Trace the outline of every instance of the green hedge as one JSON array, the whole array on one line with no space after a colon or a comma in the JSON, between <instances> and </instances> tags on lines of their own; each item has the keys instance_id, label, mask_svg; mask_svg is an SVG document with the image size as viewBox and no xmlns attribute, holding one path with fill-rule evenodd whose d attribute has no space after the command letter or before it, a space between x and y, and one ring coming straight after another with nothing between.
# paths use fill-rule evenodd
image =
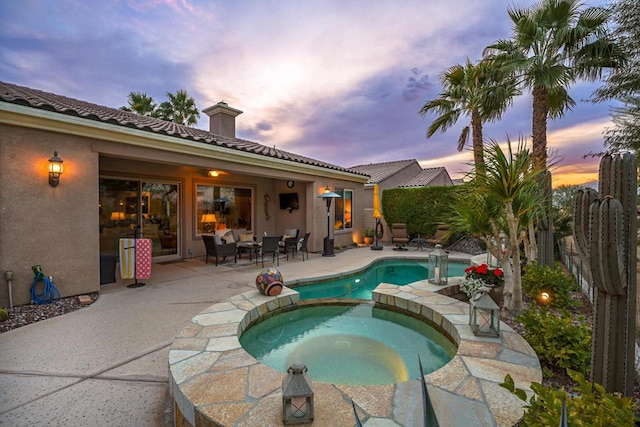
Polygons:
<instances>
[{"instance_id":1,"label":"green hedge","mask_svg":"<svg viewBox=\"0 0 640 427\"><path fill-rule=\"evenodd\" d=\"M405 223L410 236L431 236L435 234L438 223L447 223L452 214L452 208L457 187L453 186L431 186L433 187L409 188L396 188L384 190L382 194L382 212L385 220L389 226L394 223Z\"/></svg>"}]
</instances>

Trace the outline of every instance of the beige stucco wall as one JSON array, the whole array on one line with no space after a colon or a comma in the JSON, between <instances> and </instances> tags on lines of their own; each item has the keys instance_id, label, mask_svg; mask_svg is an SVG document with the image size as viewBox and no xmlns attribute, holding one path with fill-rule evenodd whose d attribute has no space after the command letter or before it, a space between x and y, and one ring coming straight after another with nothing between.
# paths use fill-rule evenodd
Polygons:
<instances>
[{"instance_id":1,"label":"beige stucco wall","mask_svg":"<svg viewBox=\"0 0 640 427\"><path fill-rule=\"evenodd\" d=\"M91 150L91 145L80 137L0 125L0 157L3 161L0 170L0 296L0 306L8 306L8 295L5 272L14 271L14 279L12 284L14 305L29 303L31 283L34 277L32 266L37 264L41 265L45 274L53 277L56 286L63 297L83 293L97 291L99 287L99 253L97 204L98 198L98 154ZM64 161L64 171L58 187L53 188L48 183L47 162L55 149Z\"/></svg>"}]
</instances>

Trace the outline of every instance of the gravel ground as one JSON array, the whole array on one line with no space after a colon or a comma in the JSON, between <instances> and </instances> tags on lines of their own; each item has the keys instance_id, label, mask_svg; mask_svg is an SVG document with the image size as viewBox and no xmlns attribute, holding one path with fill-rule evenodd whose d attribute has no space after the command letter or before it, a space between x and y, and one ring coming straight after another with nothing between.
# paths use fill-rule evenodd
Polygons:
<instances>
[{"instance_id":1,"label":"gravel ground","mask_svg":"<svg viewBox=\"0 0 640 427\"><path fill-rule=\"evenodd\" d=\"M35 304L16 306L10 309L6 308L9 315L9 319L0 323L0 333L6 332L26 325L81 309L84 305L81 304L78 298L74 296L65 298L48 303L37 305ZM89 295L92 301L97 299L98 294L94 293Z\"/></svg>"}]
</instances>

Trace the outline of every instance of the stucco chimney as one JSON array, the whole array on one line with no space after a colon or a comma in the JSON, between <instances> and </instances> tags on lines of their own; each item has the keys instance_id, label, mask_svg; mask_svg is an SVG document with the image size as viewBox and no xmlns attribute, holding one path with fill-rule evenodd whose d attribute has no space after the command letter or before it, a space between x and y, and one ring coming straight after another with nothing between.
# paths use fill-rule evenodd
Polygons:
<instances>
[{"instance_id":1,"label":"stucco chimney","mask_svg":"<svg viewBox=\"0 0 640 427\"><path fill-rule=\"evenodd\" d=\"M241 110L238 110L231 107L224 101L221 101L216 104L203 110L203 112L210 117L210 132L222 136L230 138L235 138L235 117L243 113Z\"/></svg>"}]
</instances>

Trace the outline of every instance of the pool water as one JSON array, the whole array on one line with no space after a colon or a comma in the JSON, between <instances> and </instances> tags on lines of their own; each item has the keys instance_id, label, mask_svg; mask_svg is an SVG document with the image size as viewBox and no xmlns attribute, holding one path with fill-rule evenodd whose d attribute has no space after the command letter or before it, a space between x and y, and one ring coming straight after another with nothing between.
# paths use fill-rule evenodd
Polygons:
<instances>
[{"instance_id":1,"label":"pool water","mask_svg":"<svg viewBox=\"0 0 640 427\"><path fill-rule=\"evenodd\" d=\"M397 285L404 285L428 278L428 262L424 260L404 260L381 260L359 273L345 277L322 282L297 286L295 290L300 293L300 299L329 298L354 298L370 300L374 289L381 283L387 283ZM469 267L469 263L450 262L448 266L449 277L464 276L464 270Z\"/></svg>"},{"instance_id":2,"label":"pool water","mask_svg":"<svg viewBox=\"0 0 640 427\"><path fill-rule=\"evenodd\" d=\"M419 378L418 356L420 356L425 374L444 366L455 354L456 348L450 341L424 322L409 316L375 307L370 304L356 305L326 305L299 307L295 310L281 313L253 326L242 334L240 341L245 350L262 363L284 373L295 361L303 361L313 381L349 385L367 385L390 384Z\"/></svg>"}]
</instances>

